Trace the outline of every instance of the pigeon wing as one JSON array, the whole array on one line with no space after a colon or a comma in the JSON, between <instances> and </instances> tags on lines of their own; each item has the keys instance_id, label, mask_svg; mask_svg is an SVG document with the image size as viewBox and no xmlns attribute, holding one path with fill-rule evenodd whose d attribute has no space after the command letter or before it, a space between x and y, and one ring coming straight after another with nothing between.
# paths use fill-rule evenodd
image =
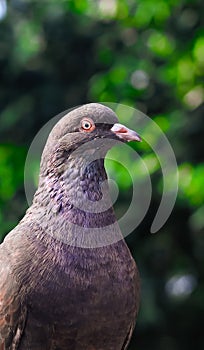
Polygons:
<instances>
[{"instance_id":1,"label":"pigeon wing","mask_svg":"<svg viewBox=\"0 0 204 350\"><path fill-rule=\"evenodd\" d=\"M26 308L22 300L22 290L20 290L20 287L14 276L13 272L12 263L16 261L15 252L9 254L4 243L0 247L0 350L13 350L17 349L17 348L22 336L26 319L26 315L27 313Z\"/></svg>"}]
</instances>

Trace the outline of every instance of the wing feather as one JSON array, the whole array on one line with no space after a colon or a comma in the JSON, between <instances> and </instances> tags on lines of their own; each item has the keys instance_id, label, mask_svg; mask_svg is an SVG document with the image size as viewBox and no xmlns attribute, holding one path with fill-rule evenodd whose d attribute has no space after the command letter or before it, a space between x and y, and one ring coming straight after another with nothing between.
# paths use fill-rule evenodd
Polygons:
<instances>
[{"instance_id":1,"label":"wing feather","mask_svg":"<svg viewBox=\"0 0 204 350\"><path fill-rule=\"evenodd\" d=\"M15 255L9 254L4 243L0 247L0 350L16 350L20 341L23 331L25 323L26 317L26 308L23 302L23 298L21 292L21 288L17 281L15 277L11 266L13 261L12 257Z\"/></svg>"}]
</instances>

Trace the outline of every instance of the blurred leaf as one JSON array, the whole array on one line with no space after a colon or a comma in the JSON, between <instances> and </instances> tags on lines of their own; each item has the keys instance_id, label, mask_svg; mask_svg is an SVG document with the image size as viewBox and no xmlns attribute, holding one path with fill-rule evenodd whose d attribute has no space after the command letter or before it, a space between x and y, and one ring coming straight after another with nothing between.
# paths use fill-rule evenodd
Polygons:
<instances>
[{"instance_id":1,"label":"blurred leaf","mask_svg":"<svg viewBox=\"0 0 204 350\"><path fill-rule=\"evenodd\" d=\"M203 69L204 67L204 36L200 36L202 37L198 37L195 41L194 45L193 52L194 57L198 63Z\"/></svg>"},{"instance_id":2,"label":"blurred leaf","mask_svg":"<svg viewBox=\"0 0 204 350\"><path fill-rule=\"evenodd\" d=\"M0 185L0 200L2 201L10 199L14 194L19 187L22 186L24 177L24 166L26 154L26 149L23 147L11 145L0 145L0 180L1 178Z\"/></svg>"},{"instance_id":3,"label":"blurred leaf","mask_svg":"<svg viewBox=\"0 0 204 350\"><path fill-rule=\"evenodd\" d=\"M16 44L13 49L14 49L14 51L15 59L19 61L19 63L25 63L31 58L39 53L43 47L43 38L41 34L39 24L33 21L29 21L23 20L25 21L20 21L16 26Z\"/></svg>"},{"instance_id":4,"label":"blurred leaf","mask_svg":"<svg viewBox=\"0 0 204 350\"><path fill-rule=\"evenodd\" d=\"M149 36L148 41L148 45L151 51L155 53L157 55L163 57L169 56L173 51L175 47L175 45L173 39L161 32L157 31L152 31Z\"/></svg>"},{"instance_id":5,"label":"blurred leaf","mask_svg":"<svg viewBox=\"0 0 204 350\"><path fill-rule=\"evenodd\" d=\"M184 164L179 167L180 179L180 185L181 195L187 197L188 201L192 206L197 207L203 204L204 200L204 193L203 180L204 168L204 164L200 164L194 167L190 164Z\"/></svg>"}]
</instances>

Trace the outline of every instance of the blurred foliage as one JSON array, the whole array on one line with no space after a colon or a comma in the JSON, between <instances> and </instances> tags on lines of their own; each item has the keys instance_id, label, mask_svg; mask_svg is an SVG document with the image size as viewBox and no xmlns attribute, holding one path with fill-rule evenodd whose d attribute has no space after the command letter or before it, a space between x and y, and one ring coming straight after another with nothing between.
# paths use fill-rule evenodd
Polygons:
<instances>
[{"instance_id":1,"label":"blurred foliage","mask_svg":"<svg viewBox=\"0 0 204 350\"><path fill-rule=\"evenodd\" d=\"M157 235L147 235L161 198L162 188L162 176L158 160L147 142L130 146L137 150L151 175L153 195L149 211L142 223L127 239L130 248L138 263L142 279L142 298L141 309L136 330L129 349L173 350L182 349L204 349L203 325L204 319L204 188L203 184L204 172L203 142L204 134L203 111L204 31L203 22L204 2L200 0L104 0L51 0L47 1L27 0L0 0L0 197L0 235L2 239L9 230L15 226L24 213L26 205L23 189L24 165L26 153L33 138L39 129L53 116L70 107L93 101L122 103L137 108L151 117L166 134L176 154L180 178L178 198L173 212L167 223ZM107 163L109 171L120 187L118 206L118 213L127 207L131 197L131 177L116 161ZM127 168L131 170L139 184L145 174L140 162L133 164L127 158ZM157 137L146 128L141 136L149 135L151 142L157 142ZM113 152L115 158L123 157L123 151L116 148ZM129 117L125 115L124 120L128 124Z\"/></svg>"}]
</instances>

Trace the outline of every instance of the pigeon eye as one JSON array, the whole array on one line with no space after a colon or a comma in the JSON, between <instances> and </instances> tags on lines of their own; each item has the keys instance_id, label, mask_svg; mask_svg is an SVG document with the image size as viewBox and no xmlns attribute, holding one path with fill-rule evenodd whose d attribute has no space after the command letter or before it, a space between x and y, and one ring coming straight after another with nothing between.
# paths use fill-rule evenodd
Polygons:
<instances>
[{"instance_id":1,"label":"pigeon eye","mask_svg":"<svg viewBox=\"0 0 204 350\"><path fill-rule=\"evenodd\" d=\"M86 118L82 120L81 123L81 129L84 131L89 132L94 130L95 129L95 125L93 121L90 119Z\"/></svg>"}]
</instances>

